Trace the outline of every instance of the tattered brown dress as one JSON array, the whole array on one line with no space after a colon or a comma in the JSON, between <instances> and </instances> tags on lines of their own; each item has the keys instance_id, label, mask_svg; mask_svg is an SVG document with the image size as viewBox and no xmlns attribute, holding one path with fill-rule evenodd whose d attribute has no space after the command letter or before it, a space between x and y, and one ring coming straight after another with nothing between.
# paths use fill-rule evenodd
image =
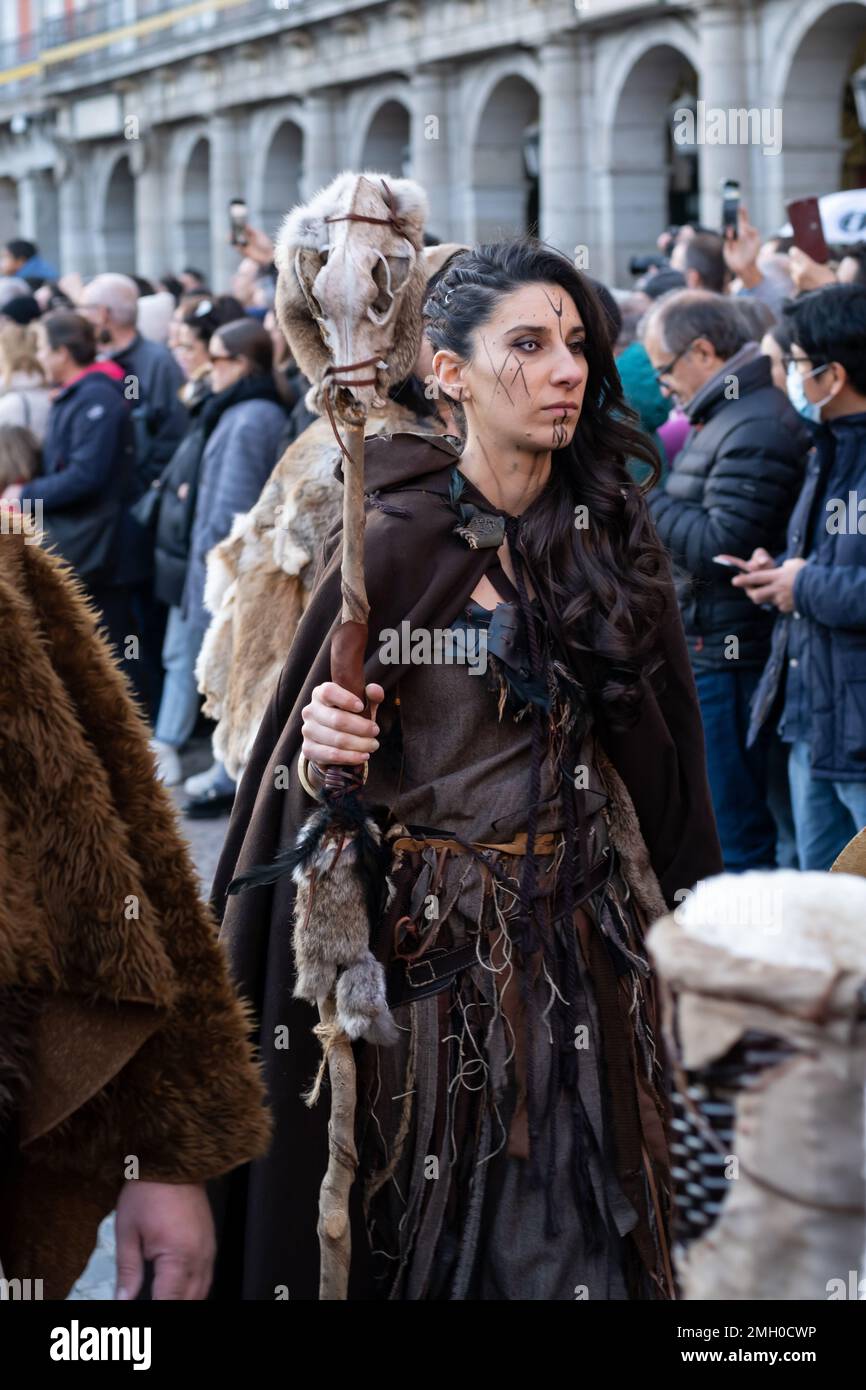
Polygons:
<instances>
[{"instance_id":1,"label":"tattered brown dress","mask_svg":"<svg viewBox=\"0 0 866 1390\"><path fill-rule=\"evenodd\" d=\"M500 569L496 589L513 595L492 614L470 601L462 620L487 634L490 672L476 675L464 664L436 663L414 667L380 711L381 750L372 761L367 796L387 803L400 826L393 833L388 907L373 947L386 966L402 1040L393 1048L364 1048L359 1070L360 1171L369 1239L380 1296L395 1299L623 1299L671 1296L666 1234L668 1207L663 1088L652 987L643 941L645 923L608 836L609 794L599 772L592 730L574 706L571 687L551 674L549 640L538 601L532 607L546 654L547 692L535 681L520 600ZM533 826L535 877L522 892L533 789L538 793ZM533 703L541 710L535 735L536 778L533 783ZM530 920L521 912L530 895Z\"/></svg>"}]
</instances>

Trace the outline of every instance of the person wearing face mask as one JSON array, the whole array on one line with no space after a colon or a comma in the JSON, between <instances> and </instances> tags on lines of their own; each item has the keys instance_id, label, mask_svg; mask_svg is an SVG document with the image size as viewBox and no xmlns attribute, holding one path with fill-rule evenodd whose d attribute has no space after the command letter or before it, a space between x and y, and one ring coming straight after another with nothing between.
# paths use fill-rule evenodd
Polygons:
<instances>
[{"instance_id":1,"label":"person wearing face mask","mask_svg":"<svg viewBox=\"0 0 866 1390\"><path fill-rule=\"evenodd\" d=\"M754 700L748 739L754 744L764 728L777 722L782 739L789 745L789 778L801 869L827 870L850 838L866 824L866 350L866 285L831 285L800 297L785 309L793 337L787 366L789 397L808 424L814 441L803 487L788 526L786 550L775 561L765 550L757 550L733 582L756 604L770 604L778 612L771 653Z\"/></svg>"},{"instance_id":2,"label":"person wearing face mask","mask_svg":"<svg viewBox=\"0 0 866 1390\"><path fill-rule=\"evenodd\" d=\"M681 574L680 605L704 723L710 781L726 867L730 872L777 865L780 831L771 810L769 786L770 731L749 750L746 745L749 705L769 653L773 617L730 586L732 569L716 562L718 556L749 556L757 547L782 548L786 521L799 492L810 436L786 397L772 382L770 360L760 352L737 301L703 290L681 290L658 301L647 317L643 338L662 390L677 401L692 426L663 486L647 498L659 534Z\"/></svg>"}]
</instances>

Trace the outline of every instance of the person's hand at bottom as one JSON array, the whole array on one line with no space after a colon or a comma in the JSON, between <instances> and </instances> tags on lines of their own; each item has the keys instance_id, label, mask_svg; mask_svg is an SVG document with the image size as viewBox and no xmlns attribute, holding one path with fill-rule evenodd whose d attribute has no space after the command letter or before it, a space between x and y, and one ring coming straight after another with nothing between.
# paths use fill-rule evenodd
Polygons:
<instances>
[{"instance_id":1,"label":"person's hand at bottom","mask_svg":"<svg viewBox=\"0 0 866 1390\"><path fill-rule=\"evenodd\" d=\"M130 1180L125 1183L118 1200L116 1221L117 1265L116 1299L135 1299L142 1287L145 1259L154 1264L152 1300L202 1300L207 1296L212 1278L216 1247L213 1219L204 1186Z\"/></svg>"}]
</instances>

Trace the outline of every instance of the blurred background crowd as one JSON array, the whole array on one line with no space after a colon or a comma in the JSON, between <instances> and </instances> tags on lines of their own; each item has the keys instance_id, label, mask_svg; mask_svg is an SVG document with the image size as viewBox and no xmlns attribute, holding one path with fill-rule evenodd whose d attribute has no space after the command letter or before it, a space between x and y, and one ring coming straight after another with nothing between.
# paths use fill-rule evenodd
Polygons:
<instances>
[{"instance_id":1,"label":"blurred background crowd","mask_svg":"<svg viewBox=\"0 0 866 1390\"><path fill-rule=\"evenodd\" d=\"M695 224L667 227L651 252L632 263L632 286L594 285L604 307L626 398L660 453L662 474L647 502L676 568L682 614L705 725L711 785L727 869L780 866L825 870L852 835L866 824L866 243L827 247L819 259L784 235L762 235L739 204L724 233ZM212 285L191 265L153 281L113 272L88 277L58 273L32 241L9 240L0 260L0 521L37 507L48 537L72 564L95 605L151 725L160 774L169 785L183 782L183 754L202 718L195 666L210 620L205 600L207 555L256 504L277 462L315 419L304 403L307 386L275 321L273 245L264 232L246 225L238 239L238 267L229 284ZM221 761L184 782L187 816L220 816L230 809L236 787ZM430 365L422 347L414 378L402 387L402 398L452 424L446 403L429 399Z\"/></svg>"}]
</instances>

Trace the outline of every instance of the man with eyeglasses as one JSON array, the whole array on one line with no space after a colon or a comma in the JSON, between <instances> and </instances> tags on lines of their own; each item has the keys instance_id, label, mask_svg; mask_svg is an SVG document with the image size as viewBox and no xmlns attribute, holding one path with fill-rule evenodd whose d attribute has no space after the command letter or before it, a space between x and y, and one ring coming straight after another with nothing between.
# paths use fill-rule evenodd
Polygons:
<instances>
[{"instance_id":1,"label":"man with eyeglasses","mask_svg":"<svg viewBox=\"0 0 866 1390\"><path fill-rule=\"evenodd\" d=\"M709 776L726 868L732 871L771 867L777 864L777 825L767 800L772 733L768 728L750 749L746 744L749 706L769 653L774 616L731 585L732 567L718 563L718 556L748 556L758 549L782 549L786 523L799 491L810 437L787 397L772 384L770 361L753 341L735 302L711 291L683 290L664 297L648 312L643 340L664 393L676 399L692 426L663 486L650 494L649 503L660 537L670 551L679 579L680 607L704 722Z\"/></svg>"},{"instance_id":2,"label":"man with eyeglasses","mask_svg":"<svg viewBox=\"0 0 866 1390\"><path fill-rule=\"evenodd\" d=\"M850 838L866 826L866 285L838 284L802 296L785 310L793 336L788 365L788 390L792 401L809 422L814 444L802 491L788 525L786 550L774 561L771 554L756 552L733 582L757 605L769 604L777 614L771 653L754 701L749 737L753 743L774 724L790 750L788 767L800 869L827 870Z\"/></svg>"}]
</instances>

